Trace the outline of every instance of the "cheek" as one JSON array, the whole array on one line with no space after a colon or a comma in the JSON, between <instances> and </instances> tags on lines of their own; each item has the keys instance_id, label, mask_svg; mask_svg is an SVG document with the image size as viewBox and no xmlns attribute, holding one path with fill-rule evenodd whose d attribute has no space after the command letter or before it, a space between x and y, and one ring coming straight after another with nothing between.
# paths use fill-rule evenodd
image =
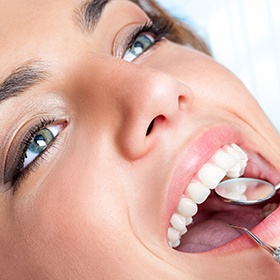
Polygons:
<instances>
[{"instance_id":1,"label":"cheek","mask_svg":"<svg viewBox=\"0 0 280 280\"><path fill-rule=\"evenodd\" d=\"M60 165L40 186L35 193L27 192L15 209L15 214L18 231L25 253L29 260L29 264L51 273L61 274L65 271L72 271L76 273L81 270L90 274L108 269L109 262L112 269L118 269L120 260L127 257L122 249L132 237L125 208L125 203L116 185L101 178L103 173L99 166L94 166L93 161L84 161L80 151L71 155L71 159L67 157Z\"/></svg>"}]
</instances>

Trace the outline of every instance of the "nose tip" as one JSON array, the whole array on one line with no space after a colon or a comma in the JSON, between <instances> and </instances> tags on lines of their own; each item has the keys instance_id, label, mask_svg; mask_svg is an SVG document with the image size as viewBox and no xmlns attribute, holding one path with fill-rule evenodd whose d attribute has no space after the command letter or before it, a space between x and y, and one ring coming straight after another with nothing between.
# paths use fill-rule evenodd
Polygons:
<instances>
[{"instance_id":1,"label":"nose tip","mask_svg":"<svg viewBox=\"0 0 280 280\"><path fill-rule=\"evenodd\" d=\"M193 97L190 89L171 76L164 73L149 73L144 80L140 79L134 85L132 92L130 92L128 97L125 101L125 106L123 106L123 124L120 130L119 144L123 155L130 160L135 160L140 158L150 151L152 147L164 137L171 137L173 129L178 123L180 118L185 116L191 105Z\"/></svg>"}]
</instances>

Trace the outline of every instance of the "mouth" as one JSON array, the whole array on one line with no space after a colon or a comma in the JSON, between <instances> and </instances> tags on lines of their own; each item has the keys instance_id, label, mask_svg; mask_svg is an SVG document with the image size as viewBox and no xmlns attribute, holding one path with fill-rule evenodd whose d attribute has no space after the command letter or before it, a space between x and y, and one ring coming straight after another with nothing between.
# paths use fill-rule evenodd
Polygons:
<instances>
[{"instance_id":1,"label":"mouth","mask_svg":"<svg viewBox=\"0 0 280 280\"><path fill-rule=\"evenodd\" d=\"M275 173L263 164L263 160L259 155L247 153L235 144L229 144L218 149L212 157L204 164L191 180L180 199L176 209L171 216L167 233L167 237L169 246L181 252L193 253L210 251L228 243L240 236L239 232L227 226L229 224L242 225L249 229L253 228L259 224L269 215L279 207L280 200L278 195L267 203L256 206L240 206L227 204L218 199L213 191L221 181L233 178L248 177L269 181L275 185L279 179Z\"/></svg>"}]
</instances>

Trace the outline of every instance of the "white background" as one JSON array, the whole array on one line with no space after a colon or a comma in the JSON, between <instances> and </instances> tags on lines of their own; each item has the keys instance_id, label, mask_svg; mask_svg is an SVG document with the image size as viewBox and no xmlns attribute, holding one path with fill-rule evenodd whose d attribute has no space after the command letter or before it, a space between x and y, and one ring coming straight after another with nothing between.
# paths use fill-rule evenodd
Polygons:
<instances>
[{"instance_id":1,"label":"white background","mask_svg":"<svg viewBox=\"0 0 280 280\"><path fill-rule=\"evenodd\" d=\"M280 25L280 0L158 0L167 10L177 17L194 27L198 32L208 43L216 60L223 64L238 76L249 89L258 101L275 126L280 132Z\"/></svg>"}]
</instances>

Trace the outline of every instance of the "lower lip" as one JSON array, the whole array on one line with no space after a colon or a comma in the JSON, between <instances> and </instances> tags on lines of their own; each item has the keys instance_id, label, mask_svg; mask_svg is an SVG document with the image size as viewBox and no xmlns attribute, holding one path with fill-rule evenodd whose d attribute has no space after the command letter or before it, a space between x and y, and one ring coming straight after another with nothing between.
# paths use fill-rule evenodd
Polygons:
<instances>
[{"instance_id":1,"label":"lower lip","mask_svg":"<svg viewBox=\"0 0 280 280\"><path fill-rule=\"evenodd\" d=\"M270 214L267 218L258 225L255 227L254 232L261 240L270 244L273 245L274 242L276 242L280 243L279 237L280 227L280 218L279 220L280 214L280 207L278 207L275 211ZM279 246L280 245L276 243L275 245Z\"/></svg>"}]
</instances>

